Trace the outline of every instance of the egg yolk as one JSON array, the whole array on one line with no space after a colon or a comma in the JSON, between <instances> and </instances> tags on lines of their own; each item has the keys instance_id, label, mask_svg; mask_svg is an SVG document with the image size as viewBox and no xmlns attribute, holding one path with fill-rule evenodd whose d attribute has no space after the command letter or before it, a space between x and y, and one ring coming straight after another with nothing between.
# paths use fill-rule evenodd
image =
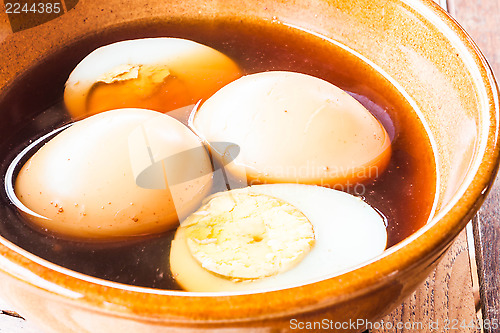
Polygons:
<instances>
[{"instance_id":1,"label":"egg yolk","mask_svg":"<svg viewBox=\"0 0 500 333\"><path fill-rule=\"evenodd\" d=\"M227 278L248 279L256 279L274 275L287 270L292 267L304 257L311 249L314 243L314 233L312 225L302 212L292 205L281 200L267 195L254 193L223 192L210 199L208 203L203 206L182 223L181 227L184 231L189 249L194 258L207 270Z\"/></svg>"}]
</instances>

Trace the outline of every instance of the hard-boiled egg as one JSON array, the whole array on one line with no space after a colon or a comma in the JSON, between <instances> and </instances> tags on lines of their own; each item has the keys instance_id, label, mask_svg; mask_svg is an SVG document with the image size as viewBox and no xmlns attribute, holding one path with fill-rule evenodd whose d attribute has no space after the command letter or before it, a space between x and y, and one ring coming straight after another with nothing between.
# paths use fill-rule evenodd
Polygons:
<instances>
[{"instance_id":1,"label":"hard-boiled egg","mask_svg":"<svg viewBox=\"0 0 500 333\"><path fill-rule=\"evenodd\" d=\"M312 282L333 276L370 260L383 252L387 242L387 234L384 219L377 211L359 198L343 192L319 186L292 184L273 184L254 186L215 194L207 199L202 207L181 223L172 242L170 257L170 269L178 283L187 291L210 292L257 290L271 290L290 287Z\"/></svg>"},{"instance_id":2,"label":"hard-boiled egg","mask_svg":"<svg viewBox=\"0 0 500 333\"><path fill-rule=\"evenodd\" d=\"M348 94L332 84L313 76L292 72L266 72L245 76L225 86L203 103L191 120L191 125L196 132L207 141L232 142L240 147L239 156L231 156L230 149L213 149L213 154L222 160L228 158L234 161L226 166L226 170L231 174L250 183L297 183L331 186L351 184L377 177L386 167L391 155L391 142L386 130L369 111Z\"/></svg>"},{"instance_id":3,"label":"hard-boiled egg","mask_svg":"<svg viewBox=\"0 0 500 333\"><path fill-rule=\"evenodd\" d=\"M76 67L67 80L63 99L72 117L81 117L116 108L145 108L165 112L183 107L195 103L199 100L207 98L220 88L240 76L240 69L232 60L220 52L209 47L189 40L173 38L148 38L119 42L98 48L83 59Z\"/></svg>"},{"instance_id":4,"label":"hard-boiled egg","mask_svg":"<svg viewBox=\"0 0 500 333\"><path fill-rule=\"evenodd\" d=\"M77 122L57 135L36 152L20 170L15 183L15 193L27 218L39 227L60 235L73 238L111 240L160 232L176 227L179 221L197 208L203 197L209 193L212 181L212 169L208 155L198 138L186 127L175 119L157 112L143 109L121 109L101 113Z\"/></svg>"}]
</instances>

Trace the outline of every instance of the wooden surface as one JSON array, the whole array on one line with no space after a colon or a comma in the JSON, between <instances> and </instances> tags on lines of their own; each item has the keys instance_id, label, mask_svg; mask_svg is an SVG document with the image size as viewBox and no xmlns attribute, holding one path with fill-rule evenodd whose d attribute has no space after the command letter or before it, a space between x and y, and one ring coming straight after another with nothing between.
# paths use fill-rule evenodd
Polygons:
<instances>
[{"instance_id":1,"label":"wooden surface","mask_svg":"<svg viewBox=\"0 0 500 333\"><path fill-rule=\"evenodd\" d=\"M500 321L500 200L500 177L497 176L495 183L485 203L478 214L478 222L474 226L476 249L476 254L479 271L482 313L483 321L491 323ZM500 0L477 0L473 1L463 0L448 0L453 2L452 13L473 38L485 55L498 79L500 72ZM485 325L485 332L500 332L500 328L489 328Z\"/></svg>"},{"instance_id":2,"label":"wooden surface","mask_svg":"<svg viewBox=\"0 0 500 333\"><path fill-rule=\"evenodd\" d=\"M479 273L483 321L491 323L500 321L500 199L500 177L498 176L485 203L478 214L478 223L474 224L475 233L476 255ZM477 44L489 62L497 78L500 72L500 0L448 0L452 6L450 6L451 13L468 32ZM485 324L485 332L500 332L500 328L489 328Z\"/></svg>"},{"instance_id":3,"label":"wooden surface","mask_svg":"<svg viewBox=\"0 0 500 333\"><path fill-rule=\"evenodd\" d=\"M404 303L383 319L384 322L390 322L394 325L402 325L401 329L390 328L369 330L371 333L416 332L443 332L447 331L464 332L480 332L481 324L478 320L476 313L469 258L467 237L464 229L433 273Z\"/></svg>"},{"instance_id":4,"label":"wooden surface","mask_svg":"<svg viewBox=\"0 0 500 333\"><path fill-rule=\"evenodd\" d=\"M372 333L395 332L480 332L484 321L500 320L500 290L500 219L496 218L500 215L500 179L497 179L490 196L478 215L479 222L475 226L475 238L478 264L480 269L479 277L481 282L482 310L482 322L476 314L466 233L462 233L434 272L413 295L383 320L394 325L401 323L404 327L397 329L371 329ZM489 61L495 73L500 76L500 0L435 0L447 7L450 12L465 29L469 32ZM0 333L36 333L41 332L24 320L4 314L0 311ZM9 306L0 300L0 310L9 310ZM500 332L500 329L486 329L485 332ZM490 273L496 271L496 275Z\"/></svg>"}]
</instances>

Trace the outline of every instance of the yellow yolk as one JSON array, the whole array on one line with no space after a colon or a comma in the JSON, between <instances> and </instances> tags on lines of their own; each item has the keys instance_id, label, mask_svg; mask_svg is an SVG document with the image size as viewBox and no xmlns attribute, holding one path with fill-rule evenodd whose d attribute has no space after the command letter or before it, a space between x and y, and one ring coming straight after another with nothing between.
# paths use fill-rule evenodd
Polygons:
<instances>
[{"instance_id":1,"label":"yellow yolk","mask_svg":"<svg viewBox=\"0 0 500 333\"><path fill-rule=\"evenodd\" d=\"M298 209L282 200L262 194L254 193L223 192L209 199L208 203L203 206L184 221L181 227L184 231L189 249L194 258L206 269L212 272L229 278L254 279L274 275L287 270L299 262L305 254L309 252L314 243L314 233L312 225Z\"/></svg>"}]
</instances>

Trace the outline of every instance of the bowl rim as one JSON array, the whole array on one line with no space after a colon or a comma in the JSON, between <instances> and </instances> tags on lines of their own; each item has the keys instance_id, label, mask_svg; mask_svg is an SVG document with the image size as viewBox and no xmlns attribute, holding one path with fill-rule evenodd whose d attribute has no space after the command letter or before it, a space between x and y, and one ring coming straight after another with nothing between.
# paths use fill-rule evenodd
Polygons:
<instances>
[{"instance_id":1,"label":"bowl rim","mask_svg":"<svg viewBox=\"0 0 500 333\"><path fill-rule=\"evenodd\" d=\"M267 319L311 311L351 299L379 288L389 279L394 279L438 249L443 252L447 244L458 235L479 208L486 196L496 175L500 150L499 121L499 90L492 71L487 61L471 38L459 24L432 0L390 0L402 3L424 19L430 21L429 14L440 23L438 31L448 38L450 33L457 37L473 60L473 64L481 73L481 85L485 90L489 108L483 116L489 119L489 126L483 127L486 145L476 158L477 164L469 172L469 177L454 196L456 200L447 206L435 219L401 242L395 245L373 260L355 269L322 281L290 288L263 292L267 295L263 303L260 293L252 292L232 294L228 293L197 293L163 290L141 287L135 287L88 276L51 263L32 254L0 236L0 270L19 281L46 292L51 296L61 298L68 302L77 301L78 306L102 311L115 316L144 320L167 321L181 325L190 322L207 323L252 321L256 319ZM448 31L442 32L444 26Z\"/></svg>"}]
</instances>

